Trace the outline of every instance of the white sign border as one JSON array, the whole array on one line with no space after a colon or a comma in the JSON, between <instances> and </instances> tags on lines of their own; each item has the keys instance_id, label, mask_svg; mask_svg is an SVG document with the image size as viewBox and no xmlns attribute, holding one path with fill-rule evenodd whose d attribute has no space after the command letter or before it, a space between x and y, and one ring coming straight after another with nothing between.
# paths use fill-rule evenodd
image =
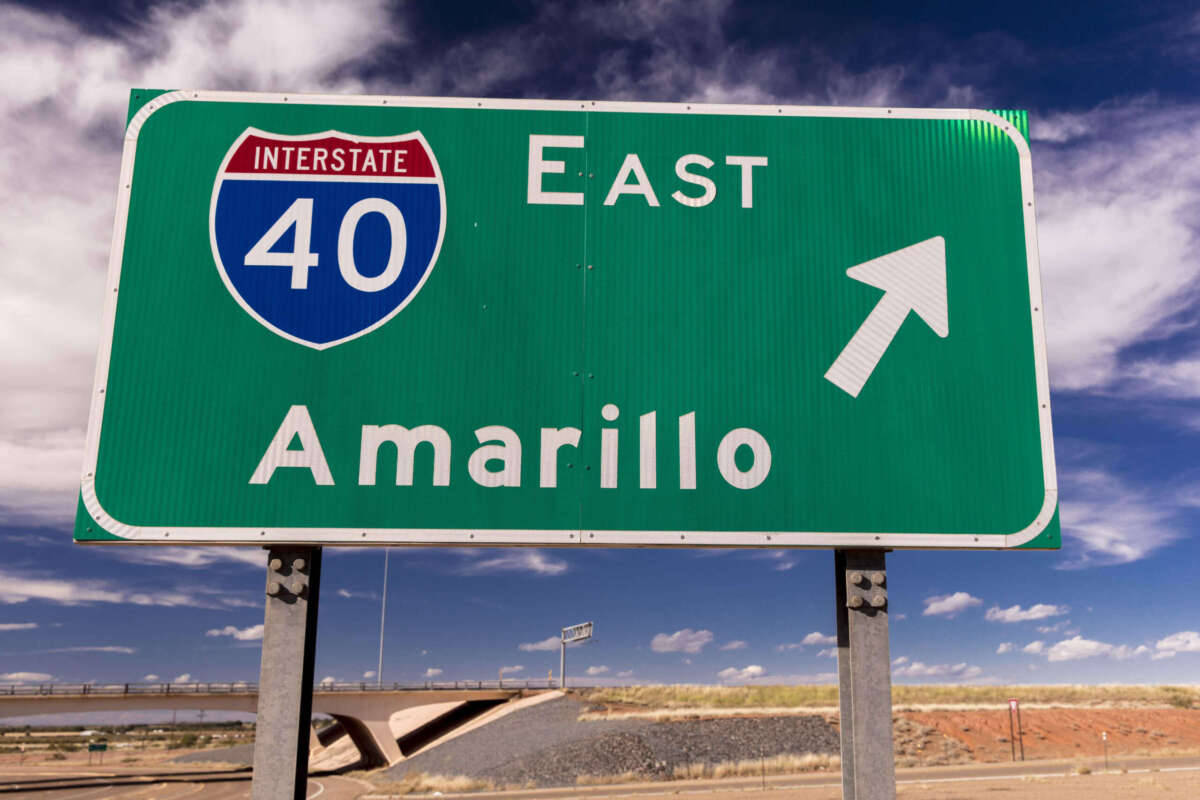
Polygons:
<instances>
[{"instance_id":1,"label":"white sign border","mask_svg":"<svg viewBox=\"0 0 1200 800\"><path fill-rule=\"evenodd\" d=\"M1047 527L1057 510L1058 493L1050 411L1050 399L1030 151L1027 143L1012 124L992 112L967 109L927 109L544 100L297 94L178 90L163 93L141 107L129 122L124 141L113 236L81 484L82 503L97 525L120 540L77 540L83 543L169 544L278 544L515 546L740 547L792 548L1009 549L1032 541ZM95 476L136 151L139 132L156 111L180 101L239 103L285 103L297 105L406 107L760 116L954 120L975 121L996 126L1013 141L1019 155L1045 496L1041 508L1027 527L1011 534L856 533L835 532L543 530L184 527L134 526L117 521L102 508L95 489Z\"/></svg>"}]
</instances>

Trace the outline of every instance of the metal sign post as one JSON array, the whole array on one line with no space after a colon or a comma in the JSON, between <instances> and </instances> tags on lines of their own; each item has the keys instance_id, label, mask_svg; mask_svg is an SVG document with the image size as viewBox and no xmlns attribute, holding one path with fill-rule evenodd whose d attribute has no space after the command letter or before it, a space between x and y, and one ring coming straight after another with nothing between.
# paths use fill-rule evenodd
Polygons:
<instances>
[{"instance_id":1,"label":"metal sign post","mask_svg":"<svg viewBox=\"0 0 1200 800\"><path fill-rule=\"evenodd\" d=\"M1019 702L1016 706L1016 720L1017 726L1016 728L1021 761L1025 761L1025 754L1023 740L1023 729L1021 721L1021 716Z\"/></svg>"},{"instance_id":2,"label":"metal sign post","mask_svg":"<svg viewBox=\"0 0 1200 800\"><path fill-rule=\"evenodd\" d=\"M1018 707L1018 701L1010 698L1009 705L1010 742L1011 761L1016 762L1016 735L1013 717Z\"/></svg>"},{"instance_id":3,"label":"metal sign post","mask_svg":"<svg viewBox=\"0 0 1200 800\"><path fill-rule=\"evenodd\" d=\"M265 612L252 784L252 800L303 800L306 793L320 574L321 548L279 546L269 548Z\"/></svg>"},{"instance_id":4,"label":"metal sign post","mask_svg":"<svg viewBox=\"0 0 1200 800\"><path fill-rule=\"evenodd\" d=\"M594 622L586 622L561 629L560 638L560 688L566 689L565 656L566 646L570 643L591 639L594 626Z\"/></svg>"},{"instance_id":5,"label":"metal sign post","mask_svg":"<svg viewBox=\"0 0 1200 800\"><path fill-rule=\"evenodd\" d=\"M835 580L836 590L842 780L844 800L892 800L896 797L891 704L890 659L885 550L839 551L835 552Z\"/></svg>"}]
</instances>

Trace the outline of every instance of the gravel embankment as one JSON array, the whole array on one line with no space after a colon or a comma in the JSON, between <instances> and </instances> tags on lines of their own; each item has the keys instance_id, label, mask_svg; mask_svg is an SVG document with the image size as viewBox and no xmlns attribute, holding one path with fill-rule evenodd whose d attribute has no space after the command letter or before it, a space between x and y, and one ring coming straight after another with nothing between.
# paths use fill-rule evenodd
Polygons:
<instances>
[{"instance_id":1,"label":"gravel embankment","mask_svg":"<svg viewBox=\"0 0 1200 800\"><path fill-rule=\"evenodd\" d=\"M447 775L462 775L491 781L497 785L574 786L579 775L613 775L631 772L648 779L670 776L677 766L770 757L784 753L838 753L838 734L822 717L810 716L664 721L633 720L577 722L577 718L586 706L573 698L561 698L515 712L398 764L387 771L388 777L399 778L410 772Z\"/></svg>"}]
</instances>

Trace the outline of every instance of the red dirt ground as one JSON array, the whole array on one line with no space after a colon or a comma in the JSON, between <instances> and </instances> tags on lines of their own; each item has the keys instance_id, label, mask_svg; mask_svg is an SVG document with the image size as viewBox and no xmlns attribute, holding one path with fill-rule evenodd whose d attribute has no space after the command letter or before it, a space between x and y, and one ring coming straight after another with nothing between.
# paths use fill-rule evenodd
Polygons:
<instances>
[{"instance_id":1,"label":"red dirt ground","mask_svg":"<svg viewBox=\"0 0 1200 800\"><path fill-rule=\"evenodd\" d=\"M1200 711L1169 708L1119 708L1091 709L1071 708L1021 709L1021 722L1026 759L1096 757L1104 755L1102 733L1107 732L1108 752L1110 756L1188 754L1200 752ZM962 744L972 760L979 762L1011 760L1010 730L1007 709L994 711L955 711L899 712L897 718L933 728L939 733Z\"/></svg>"}]
</instances>

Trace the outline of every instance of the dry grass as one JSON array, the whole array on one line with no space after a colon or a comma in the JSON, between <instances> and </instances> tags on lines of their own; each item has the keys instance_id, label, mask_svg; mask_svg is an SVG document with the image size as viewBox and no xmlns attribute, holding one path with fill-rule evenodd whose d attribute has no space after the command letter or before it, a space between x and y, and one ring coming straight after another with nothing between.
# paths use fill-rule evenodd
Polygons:
<instances>
[{"instance_id":1,"label":"dry grass","mask_svg":"<svg viewBox=\"0 0 1200 800\"><path fill-rule=\"evenodd\" d=\"M943 685L921 686L898 685L893 687L893 704L898 711L908 707L947 706L1006 707L1009 698L1016 697L1026 706L1167 706L1181 708L1200 708L1200 688L1177 686L1094 686L1072 685L1048 686L975 686ZM762 686L659 685L604 688L578 690L585 701L595 704L632 706L650 710L696 709L836 708L838 704L837 687L832 685Z\"/></svg>"},{"instance_id":2,"label":"dry grass","mask_svg":"<svg viewBox=\"0 0 1200 800\"><path fill-rule=\"evenodd\" d=\"M840 759L837 755L807 753L805 754L782 754L762 759L751 759L713 763L696 762L675 767L673 777L679 780L720 778L752 776L763 774L776 775L837 769L840 765Z\"/></svg>"},{"instance_id":3,"label":"dry grass","mask_svg":"<svg viewBox=\"0 0 1200 800\"><path fill-rule=\"evenodd\" d=\"M413 793L450 792L466 792L496 789L491 782L463 776L449 776L419 772L409 772L400 781L385 781L373 782L375 789L381 792L400 795Z\"/></svg>"},{"instance_id":4,"label":"dry grass","mask_svg":"<svg viewBox=\"0 0 1200 800\"><path fill-rule=\"evenodd\" d=\"M631 783L645 780L645 776L640 775L632 771L619 774L605 775L599 775L583 774L576 777L576 784L581 786L618 784Z\"/></svg>"}]
</instances>

